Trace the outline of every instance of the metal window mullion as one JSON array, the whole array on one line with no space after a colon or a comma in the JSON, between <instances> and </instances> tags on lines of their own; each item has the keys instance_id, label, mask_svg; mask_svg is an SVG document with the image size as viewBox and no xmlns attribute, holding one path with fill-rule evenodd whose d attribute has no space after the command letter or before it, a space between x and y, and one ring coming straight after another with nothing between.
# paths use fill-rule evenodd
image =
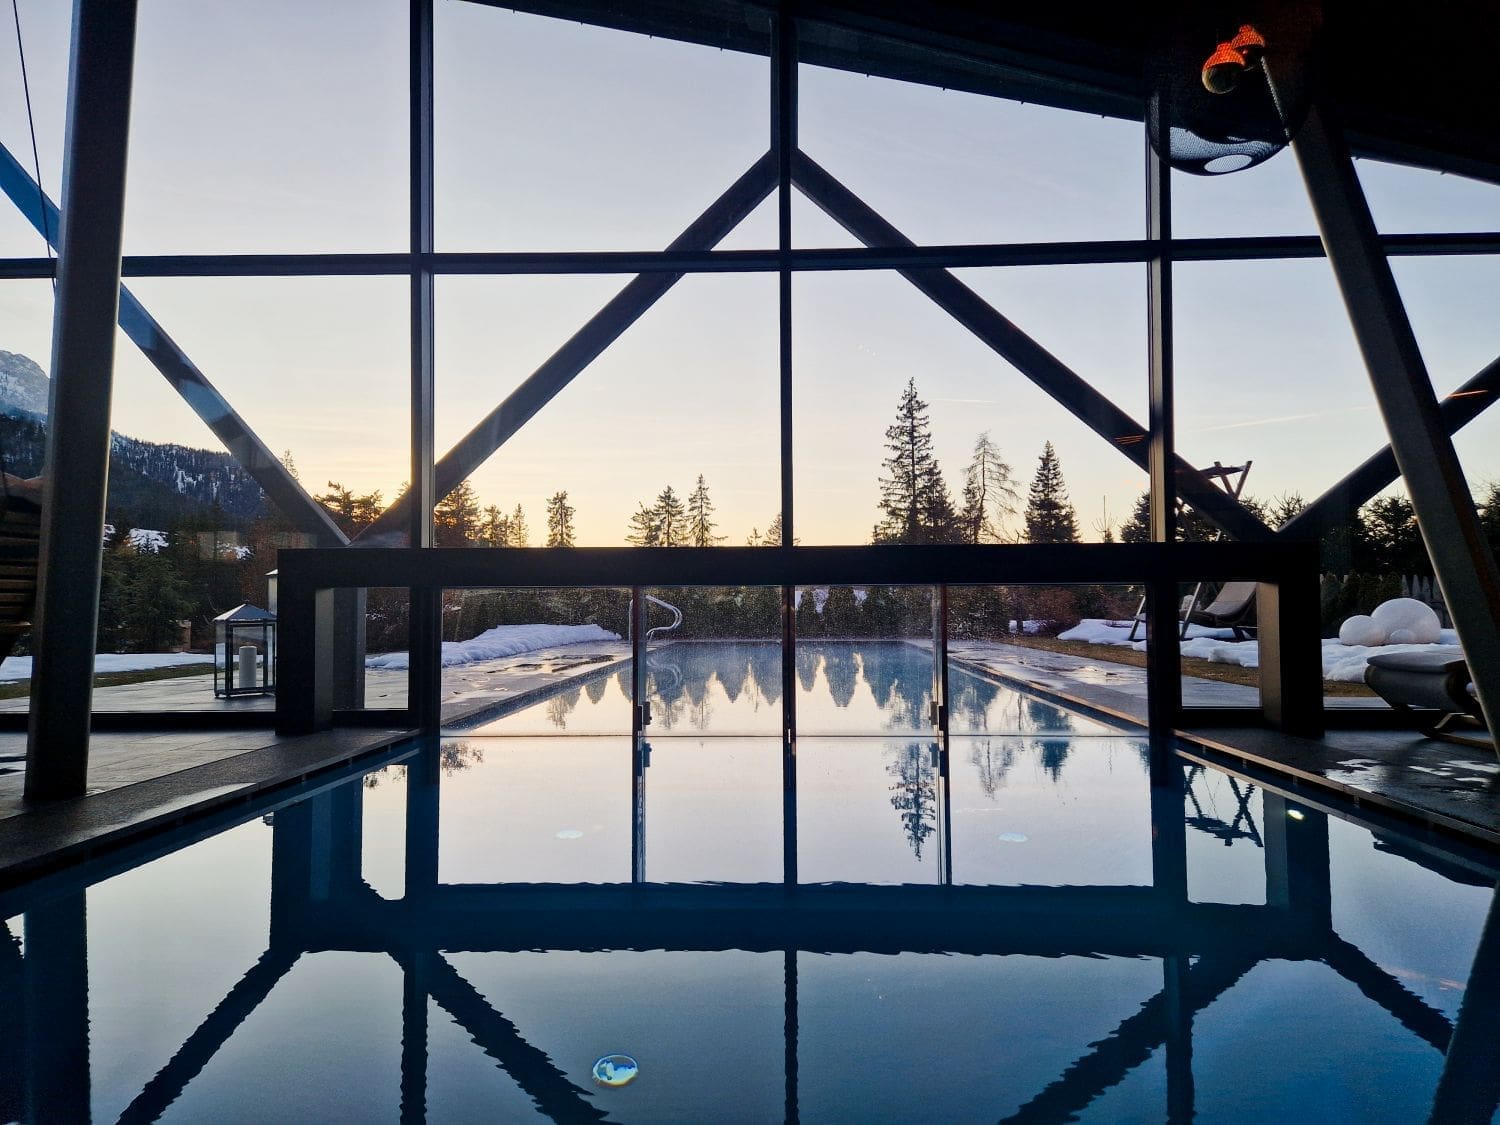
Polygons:
<instances>
[{"instance_id":1,"label":"metal window mullion","mask_svg":"<svg viewBox=\"0 0 1500 1125\"><path fill-rule=\"evenodd\" d=\"M1176 539L1177 488L1174 414L1170 164L1150 144L1148 130L1143 145L1146 161L1147 236L1154 251L1147 262L1147 299L1149 383L1148 460L1150 499L1151 541L1171 545ZM1181 706L1181 673L1176 574L1155 575L1147 584L1146 610L1148 725L1152 738L1152 774L1163 776L1169 751L1163 740L1178 723Z\"/></svg>"}]
</instances>

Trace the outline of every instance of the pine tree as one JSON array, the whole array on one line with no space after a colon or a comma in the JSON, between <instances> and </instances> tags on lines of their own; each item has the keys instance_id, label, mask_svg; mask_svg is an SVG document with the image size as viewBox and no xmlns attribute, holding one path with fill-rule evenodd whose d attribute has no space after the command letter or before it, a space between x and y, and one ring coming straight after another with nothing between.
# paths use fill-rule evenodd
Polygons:
<instances>
[{"instance_id":1,"label":"pine tree","mask_svg":"<svg viewBox=\"0 0 1500 1125\"><path fill-rule=\"evenodd\" d=\"M509 522L497 505L489 505L484 509L482 522L480 526L480 540L492 547L503 547L509 545Z\"/></svg>"},{"instance_id":2,"label":"pine tree","mask_svg":"<svg viewBox=\"0 0 1500 1125\"><path fill-rule=\"evenodd\" d=\"M547 535L546 546L551 547L570 547L575 545L575 534L572 521L575 509L567 503L568 495L566 491L559 491L547 500Z\"/></svg>"},{"instance_id":3,"label":"pine tree","mask_svg":"<svg viewBox=\"0 0 1500 1125\"><path fill-rule=\"evenodd\" d=\"M1019 493L1009 465L1003 459L986 430L976 440L970 463L966 470L963 491L963 507L959 520L962 541L969 543L992 543L1003 541L1002 529L1005 521L1016 514L1019 501Z\"/></svg>"},{"instance_id":4,"label":"pine tree","mask_svg":"<svg viewBox=\"0 0 1500 1125\"><path fill-rule=\"evenodd\" d=\"M468 546L479 536L481 521L481 511L477 496L470 482L465 479L434 506L434 543L439 546Z\"/></svg>"},{"instance_id":5,"label":"pine tree","mask_svg":"<svg viewBox=\"0 0 1500 1125\"><path fill-rule=\"evenodd\" d=\"M507 545L514 547L529 547L529 529L522 506L518 503L510 516L507 539Z\"/></svg>"},{"instance_id":6,"label":"pine tree","mask_svg":"<svg viewBox=\"0 0 1500 1125\"><path fill-rule=\"evenodd\" d=\"M1054 448L1049 441L1045 445L1036 474L1031 482L1026 513L1026 539L1032 543L1076 543L1078 539L1076 515L1069 500L1066 487Z\"/></svg>"},{"instance_id":7,"label":"pine tree","mask_svg":"<svg viewBox=\"0 0 1500 1125\"><path fill-rule=\"evenodd\" d=\"M636 546L661 546L661 534L655 508L649 508L643 503L638 503L637 511L630 518L630 531L626 537L627 542Z\"/></svg>"},{"instance_id":8,"label":"pine tree","mask_svg":"<svg viewBox=\"0 0 1500 1125\"><path fill-rule=\"evenodd\" d=\"M949 493L934 455L926 404L918 397L913 380L909 380L898 406L897 420L886 430L887 456L883 462L885 473L879 480L881 494L878 506L885 516L872 532L872 540L877 543L934 543L951 541L955 534L956 518Z\"/></svg>"},{"instance_id":9,"label":"pine tree","mask_svg":"<svg viewBox=\"0 0 1500 1125\"><path fill-rule=\"evenodd\" d=\"M716 525L711 517L714 507L709 495L704 476L699 474L696 485L687 502L688 539L692 546L707 547L723 541L725 537L712 534Z\"/></svg>"},{"instance_id":10,"label":"pine tree","mask_svg":"<svg viewBox=\"0 0 1500 1125\"><path fill-rule=\"evenodd\" d=\"M684 546L687 542L688 527L685 517L686 511L682 501L676 494L672 486L668 484L658 496L652 510L656 523L658 535L658 546Z\"/></svg>"}]
</instances>

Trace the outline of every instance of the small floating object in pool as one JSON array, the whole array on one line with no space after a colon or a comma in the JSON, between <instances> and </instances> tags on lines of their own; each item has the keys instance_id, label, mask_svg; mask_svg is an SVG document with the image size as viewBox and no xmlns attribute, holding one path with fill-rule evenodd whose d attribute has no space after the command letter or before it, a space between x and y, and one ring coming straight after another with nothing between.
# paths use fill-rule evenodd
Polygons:
<instances>
[{"instance_id":1,"label":"small floating object in pool","mask_svg":"<svg viewBox=\"0 0 1500 1125\"><path fill-rule=\"evenodd\" d=\"M999 835L998 839L1003 842L1012 842L1014 843L1025 842L1029 839L1026 834L1017 832L1004 832Z\"/></svg>"},{"instance_id":2,"label":"small floating object in pool","mask_svg":"<svg viewBox=\"0 0 1500 1125\"><path fill-rule=\"evenodd\" d=\"M580 830L569 828L560 830L556 834L556 838L567 840L578 839L583 837L584 833Z\"/></svg>"},{"instance_id":3,"label":"small floating object in pool","mask_svg":"<svg viewBox=\"0 0 1500 1125\"><path fill-rule=\"evenodd\" d=\"M638 1064L631 1056L620 1054L611 1054L598 1059L594 1065L592 1072L594 1080L598 1085L609 1087L623 1087L635 1080L639 1072Z\"/></svg>"}]
</instances>

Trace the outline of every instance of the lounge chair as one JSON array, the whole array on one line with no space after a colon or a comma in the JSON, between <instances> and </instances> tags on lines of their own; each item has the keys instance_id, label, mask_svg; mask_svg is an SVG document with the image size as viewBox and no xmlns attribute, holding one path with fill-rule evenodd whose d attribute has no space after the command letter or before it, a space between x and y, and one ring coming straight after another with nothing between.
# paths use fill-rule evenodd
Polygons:
<instances>
[{"instance_id":1,"label":"lounge chair","mask_svg":"<svg viewBox=\"0 0 1500 1125\"><path fill-rule=\"evenodd\" d=\"M1230 628L1236 641L1250 639L1256 632L1255 614L1257 582L1251 581L1231 581L1223 584L1214 600L1208 606L1198 609L1188 606L1183 618L1183 634L1190 623L1213 628Z\"/></svg>"},{"instance_id":2,"label":"lounge chair","mask_svg":"<svg viewBox=\"0 0 1500 1125\"><path fill-rule=\"evenodd\" d=\"M1421 729L1429 736L1489 748L1491 743L1454 734L1451 729L1456 724L1483 726L1483 716L1477 700L1469 689L1472 680L1465 660L1440 653L1408 651L1373 655L1369 659L1364 673L1365 682L1398 712L1410 712L1414 706L1438 711L1441 716L1435 724Z\"/></svg>"},{"instance_id":3,"label":"lounge chair","mask_svg":"<svg viewBox=\"0 0 1500 1125\"><path fill-rule=\"evenodd\" d=\"M39 481L23 480L6 474L0 496L0 661L11 653L20 637L31 629L31 618L34 610L39 563L41 500Z\"/></svg>"},{"instance_id":4,"label":"lounge chair","mask_svg":"<svg viewBox=\"0 0 1500 1125\"><path fill-rule=\"evenodd\" d=\"M1200 609L1197 604L1202 590L1202 584L1196 587L1193 593L1182 598L1179 611L1180 623L1179 635L1185 638L1189 624L1198 624L1213 628L1231 628L1236 641L1249 639L1255 632L1255 595L1257 583L1252 581L1232 581L1224 584L1211 604ZM1145 599L1141 600L1128 638L1134 642L1145 621Z\"/></svg>"}]
</instances>

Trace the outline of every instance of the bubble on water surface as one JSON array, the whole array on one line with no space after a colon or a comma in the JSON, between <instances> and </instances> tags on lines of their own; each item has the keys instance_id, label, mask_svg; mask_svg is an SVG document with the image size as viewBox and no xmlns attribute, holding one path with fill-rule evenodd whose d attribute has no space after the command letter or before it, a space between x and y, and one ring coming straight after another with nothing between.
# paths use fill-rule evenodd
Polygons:
<instances>
[{"instance_id":1,"label":"bubble on water surface","mask_svg":"<svg viewBox=\"0 0 1500 1125\"><path fill-rule=\"evenodd\" d=\"M1002 842L1012 842L1014 843L1025 842L1029 839L1026 834L1017 832L1003 832L997 838Z\"/></svg>"},{"instance_id":2,"label":"bubble on water surface","mask_svg":"<svg viewBox=\"0 0 1500 1125\"><path fill-rule=\"evenodd\" d=\"M559 830L555 835L559 839L570 840L582 838L584 834L581 830L568 828Z\"/></svg>"},{"instance_id":3,"label":"bubble on water surface","mask_svg":"<svg viewBox=\"0 0 1500 1125\"><path fill-rule=\"evenodd\" d=\"M631 1056L620 1054L613 1054L602 1057L595 1062L592 1071L594 1081L599 1085L607 1087L622 1087L632 1082L638 1076L639 1070L637 1062Z\"/></svg>"}]
</instances>

